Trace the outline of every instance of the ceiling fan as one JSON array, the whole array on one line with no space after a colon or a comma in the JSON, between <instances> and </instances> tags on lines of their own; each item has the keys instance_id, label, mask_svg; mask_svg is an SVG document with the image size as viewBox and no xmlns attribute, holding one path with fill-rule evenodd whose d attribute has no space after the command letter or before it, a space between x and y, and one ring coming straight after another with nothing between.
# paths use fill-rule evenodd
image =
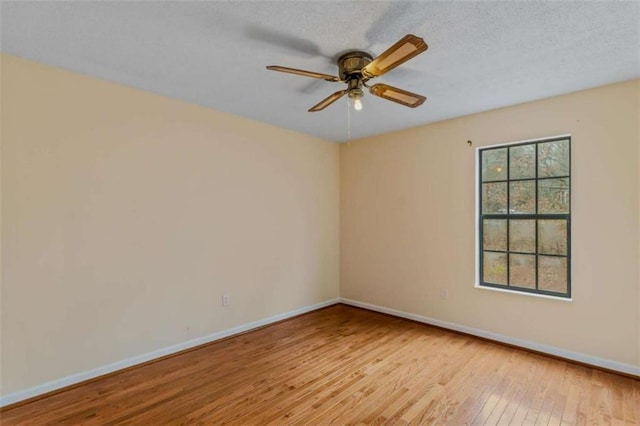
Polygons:
<instances>
[{"instance_id":1,"label":"ceiling fan","mask_svg":"<svg viewBox=\"0 0 640 426\"><path fill-rule=\"evenodd\" d=\"M369 80L384 74L428 49L427 45L422 38L410 34L405 36L400 40L374 59L369 53L362 51L349 51L339 57L337 62L338 70L338 76L273 65L265 67L269 70L294 74L321 79L332 82L341 82L347 84L347 89L338 91L324 99L307 111L312 112L320 111L345 95L354 101L354 108L358 110L362 109L361 99L364 94L362 87L368 88L371 94L400 104L409 107L414 108L420 105L426 100L424 96L384 84L366 85Z\"/></svg>"}]
</instances>

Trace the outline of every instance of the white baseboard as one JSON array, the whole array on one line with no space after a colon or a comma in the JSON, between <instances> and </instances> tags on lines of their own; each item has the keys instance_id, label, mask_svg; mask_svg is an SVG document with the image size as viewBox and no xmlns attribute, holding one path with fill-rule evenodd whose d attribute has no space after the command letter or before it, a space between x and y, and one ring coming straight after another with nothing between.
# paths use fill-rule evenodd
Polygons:
<instances>
[{"instance_id":1,"label":"white baseboard","mask_svg":"<svg viewBox=\"0 0 640 426\"><path fill-rule=\"evenodd\" d=\"M468 334L520 347L555 356L603 368L640 377L640 366L628 364L581 353L569 351L561 348L538 343L503 335L453 323L393 309L349 299L341 298L340 302L345 304L370 310L395 316Z\"/></svg>"},{"instance_id":2,"label":"white baseboard","mask_svg":"<svg viewBox=\"0 0 640 426\"><path fill-rule=\"evenodd\" d=\"M155 359L227 337L261 327L276 322L325 307L339 303L340 299L334 299L308 306L228 329L151 352L133 357L107 365L61 378L27 389L6 395L0 396L0 407L11 404L85 381Z\"/></svg>"}]
</instances>

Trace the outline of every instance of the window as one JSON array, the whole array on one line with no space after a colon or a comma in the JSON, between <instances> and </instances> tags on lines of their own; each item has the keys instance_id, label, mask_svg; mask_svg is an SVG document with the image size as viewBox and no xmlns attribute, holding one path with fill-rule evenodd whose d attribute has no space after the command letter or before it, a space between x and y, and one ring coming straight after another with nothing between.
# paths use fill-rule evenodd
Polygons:
<instances>
[{"instance_id":1,"label":"window","mask_svg":"<svg viewBox=\"0 0 640 426\"><path fill-rule=\"evenodd\" d=\"M478 233L479 237L479 286L489 287L569 298L571 297L570 262L570 136L490 147L479 150L479 207Z\"/></svg>"}]
</instances>

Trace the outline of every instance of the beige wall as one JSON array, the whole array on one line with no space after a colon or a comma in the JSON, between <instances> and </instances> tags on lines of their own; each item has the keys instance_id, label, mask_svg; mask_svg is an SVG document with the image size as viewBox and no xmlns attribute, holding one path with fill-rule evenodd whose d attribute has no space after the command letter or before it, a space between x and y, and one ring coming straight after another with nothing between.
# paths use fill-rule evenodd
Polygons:
<instances>
[{"instance_id":1,"label":"beige wall","mask_svg":"<svg viewBox=\"0 0 640 426\"><path fill-rule=\"evenodd\" d=\"M640 167L639 95L640 81L631 81L370 138L341 146L341 297L382 306L627 364L640 365L639 297ZM573 302L567 302L474 288L475 250L475 147L491 144L572 133L573 176L572 199ZM450 299L442 300L439 291L444 288L449 289ZM435 103L427 103L425 108L438 108ZM473 140L474 148L468 147L467 140Z\"/></svg>"},{"instance_id":2,"label":"beige wall","mask_svg":"<svg viewBox=\"0 0 640 426\"><path fill-rule=\"evenodd\" d=\"M336 144L290 131L3 55L2 60L2 279L1 296L2 391L3 395L229 328L338 297L339 263L339 149ZM231 295L231 307L221 307L222 293Z\"/></svg>"}]
</instances>

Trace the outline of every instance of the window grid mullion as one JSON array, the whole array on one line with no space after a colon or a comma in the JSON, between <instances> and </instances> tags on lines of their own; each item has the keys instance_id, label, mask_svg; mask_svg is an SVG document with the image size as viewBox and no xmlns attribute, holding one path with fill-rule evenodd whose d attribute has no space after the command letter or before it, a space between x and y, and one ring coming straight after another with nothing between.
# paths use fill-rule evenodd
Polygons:
<instances>
[{"instance_id":1,"label":"window grid mullion","mask_svg":"<svg viewBox=\"0 0 640 426\"><path fill-rule=\"evenodd\" d=\"M480 183L479 194L479 209L480 213L479 228L480 237L479 246L479 251L480 255L479 264L480 282L484 282L484 222L483 199L483 183L482 175L484 156L484 151L480 151L479 159L480 165L478 172L478 178Z\"/></svg>"},{"instance_id":2,"label":"window grid mullion","mask_svg":"<svg viewBox=\"0 0 640 426\"><path fill-rule=\"evenodd\" d=\"M507 285L507 286L511 287L510 262L510 253L509 255L510 247L510 220L507 218L506 247L507 252L506 257ZM509 146L507 149L507 162L506 166L507 180L507 207L506 211L508 216L510 215L510 154L511 149Z\"/></svg>"},{"instance_id":3,"label":"window grid mullion","mask_svg":"<svg viewBox=\"0 0 640 426\"><path fill-rule=\"evenodd\" d=\"M570 176L568 175L559 175L559 176L537 177L539 178L533 177L535 178L525 178L509 179L508 181L511 182L529 181L540 180L552 180L557 179L570 178ZM502 183L507 182L507 180L486 180L482 182L485 183Z\"/></svg>"},{"instance_id":4,"label":"window grid mullion","mask_svg":"<svg viewBox=\"0 0 640 426\"><path fill-rule=\"evenodd\" d=\"M535 289L539 291L539 254L538 239L539 211L538 204L539 206L538 175L538 142L535 145L535 158L534 162L535 166L535 211L536 215L535 224L535 261L534 265L535 271Z\"/></svg>"}]
</instances>

